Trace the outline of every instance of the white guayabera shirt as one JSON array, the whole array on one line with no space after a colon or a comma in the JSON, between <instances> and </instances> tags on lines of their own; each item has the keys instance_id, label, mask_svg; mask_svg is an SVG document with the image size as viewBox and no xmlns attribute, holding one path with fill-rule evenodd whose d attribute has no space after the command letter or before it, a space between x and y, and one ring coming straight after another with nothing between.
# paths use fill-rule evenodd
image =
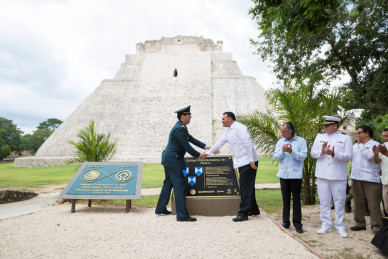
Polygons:
<instances>
[{"instance_id":1,"label":"white guayabera shirt","mask_svg":"<svg viewBox=\"0 0 388 259\"><path fill-rule=\"evenodd\" d=\"M236 121L234 121L232 125L227 129L219 140L215 143L211 149L206 152L209 156L210 155L220 148L226 143L229 142L233 155L233 162L234 168L238 168L259 160L251 138L248 130L246 126Z\"/></svg>"},{"instance_id":2,"label":"white guayabera shirt","mask_svg":"<svg viewBox=\"0 0 388 259\"><path fill-rule=\"evenodd\" d=\"M380 183L380 164L376 164L373 159L374 155L372 148L376 145L377 146L380 144L372 139L367 142L368 143L362 144L354 144L353 149L353 154L350 179L352 179L365 181L372 182Z\"/></svg>"},{"instance_id":3,"label":"white guayabera shirt","mask_svg":"<svg viewBox=\"0 0 388 259\"><path fill-rule=\"evenodd\" d=\"M388 185L388 157L379 153L379 156L381 160L381 172L382 172L381 176L381 180L383 185ZM388 142L385 142L384 144L388 149Z\"/></svg>"}]
</instances>

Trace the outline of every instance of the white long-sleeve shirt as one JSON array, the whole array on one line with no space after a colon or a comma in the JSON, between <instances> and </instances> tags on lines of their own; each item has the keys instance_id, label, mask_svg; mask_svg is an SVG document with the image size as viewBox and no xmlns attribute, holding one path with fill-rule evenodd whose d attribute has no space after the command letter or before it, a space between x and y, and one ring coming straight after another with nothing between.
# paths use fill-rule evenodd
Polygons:
<instances>
[{"instance_id":1,"label":"white long-sleeve shirt","mask_svg":"<svg viewBox=\"0 0 388 259\"><path fill-rule=\"evenodd\" d=\"M388 185L388 157L380 153L379 152L379 156L381 160L381 172L382 172L381 176L381 180L383 185ZM388 142L385 142L384 144L387 148L388 146Z\"/></svg>"},{"instance_id":2,"label":"white long-sleeve shirt","mask_svg":"<svg viewBox=\"0 0 388 259\"><path fill-rule=\"evenodd\" d=\"M377 146L380 144L372 139L367 142L368 143L362 144L357 144L357 143L353 145L353 155L352 160L351 173L350 178L352 179L380 183L380 164L376 164L373 159L374 155L372 148L376 145Z\"/></svg>"},{"instance_id":3,"label":"white long-sleeve shirt","mask_svg":"<svg viewBox=\"0 0 388 259\"><path fill-rule=\"evenodd\" d=\"M236 121L224 132L224 133L220 139L213 145L213 147L206 152L209 156L210 155L220 148L227 142L229 143L233 154L233 162L234 168L238 168L246 165L251 163L249 162L254 162L258 161L258 157L248 130L246 126Z\"/></svg>"}]
</instances>

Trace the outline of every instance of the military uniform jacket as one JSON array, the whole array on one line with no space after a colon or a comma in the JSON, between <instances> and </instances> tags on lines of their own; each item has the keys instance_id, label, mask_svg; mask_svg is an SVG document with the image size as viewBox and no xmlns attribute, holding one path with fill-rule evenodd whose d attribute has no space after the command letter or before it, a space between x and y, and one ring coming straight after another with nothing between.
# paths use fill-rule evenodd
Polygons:
<instances>
[{"instance_id":1,"label":"military uniform jacket","mask_svg":"<svg viewBox=\"0 0 388 259\"><path fill-rule=\"evenodd\" d=\"M331 134L323 133L318 135L315 139L311 152L311 157L316 158L317 160L315 174L316 178L321 178L329 180L347 180L347 165L348 161L352 159L352 138L349 136L336 131L335 133ZM334 145L334 156L323 154L325 155L321 155L322 149L322 145L327 141L330 146L330 150Z\"/></svg>"},{"instance_id":2,"label":"military uniform jacket","mask_svg":"<svg viewBox=\"0 0 388 259\"><path fill-rule=\"evenodd\" d=\"M200 156L200 153L193 148L189 143L190 142L197 146L201 148L205 148L206 144L196 139L189 134L186 126L181 121L177 121L177 122L171 130L169 136L169 138L167 146L163 153L162 158L162 165L169 167L177 167L183 171L186 167L184 161L184 156L186 152L193 156L197 158Z\"/></svg>"}]
</instances>

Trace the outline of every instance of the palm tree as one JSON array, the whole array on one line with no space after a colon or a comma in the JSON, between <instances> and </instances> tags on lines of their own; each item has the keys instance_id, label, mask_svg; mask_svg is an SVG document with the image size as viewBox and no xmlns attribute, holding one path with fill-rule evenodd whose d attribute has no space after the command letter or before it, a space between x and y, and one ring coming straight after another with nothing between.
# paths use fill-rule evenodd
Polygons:
<instances>
[{"instance_id":1,"label":"palm tree","mask_svg":"<svg viewBox=\"0 0 388 259\"><path fill-rule=\"evenodd\" d=\"M329 91L327 89L316 91L313 80L306 84L301 80L293 82L286 81L283 87L269 90L267 91L266 96L269 103L273 108L265 113L257 112L250 114L242 114L238 116L238 120L247 126L251 134L253 142L265 155L273 155L277 141L281 138L280 131L280 127L281 123L288 121L292 122L295 126L296 134L306 139L308 150L308 154L304 163L303 174L302 200L303 204L315 204L316 189L315 184L315 169L316 159L311 158L310 152L315 138L318 134L322 132L322 116L327 115L338 115L341 119L341 123L347 125L353 114L341 108L341 97L337 90Z\"/></svg>"},{"instance_id":2,"label":"palm tree","mask_svg":"<svg viewBox=\"0 0 388 259\"><path fill-rule=\"evenodd\" d=\"M109 161L115 153L115 143L109 141L110 133L107 135L103 134L99 134L95 132L94 121L92 120L87 128L81 129L77 135L81 140L77 142L73 141L68 141L68 143L72 145L76 148L74 160L71 162L81 162L79 163L88 162L96 162Z\"/></svg>"}]
</instances>

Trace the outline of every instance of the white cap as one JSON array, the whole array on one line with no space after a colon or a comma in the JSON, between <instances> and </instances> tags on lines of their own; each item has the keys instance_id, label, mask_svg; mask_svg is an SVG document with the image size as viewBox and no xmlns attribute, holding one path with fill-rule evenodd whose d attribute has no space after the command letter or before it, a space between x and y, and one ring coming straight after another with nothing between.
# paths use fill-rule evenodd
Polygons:
<instances>
[{"instance_id":1,"label":"white cap","mask_svg":"<svg viewBox=\"0 0 388 259\"><path fill-rule=\"evenodd\" d=\"M340 119L339 118L325 115L324 117L323 115L323 121L322 125L327 125L336 123L340 122Z\"/></svg>"}]
</instances>

